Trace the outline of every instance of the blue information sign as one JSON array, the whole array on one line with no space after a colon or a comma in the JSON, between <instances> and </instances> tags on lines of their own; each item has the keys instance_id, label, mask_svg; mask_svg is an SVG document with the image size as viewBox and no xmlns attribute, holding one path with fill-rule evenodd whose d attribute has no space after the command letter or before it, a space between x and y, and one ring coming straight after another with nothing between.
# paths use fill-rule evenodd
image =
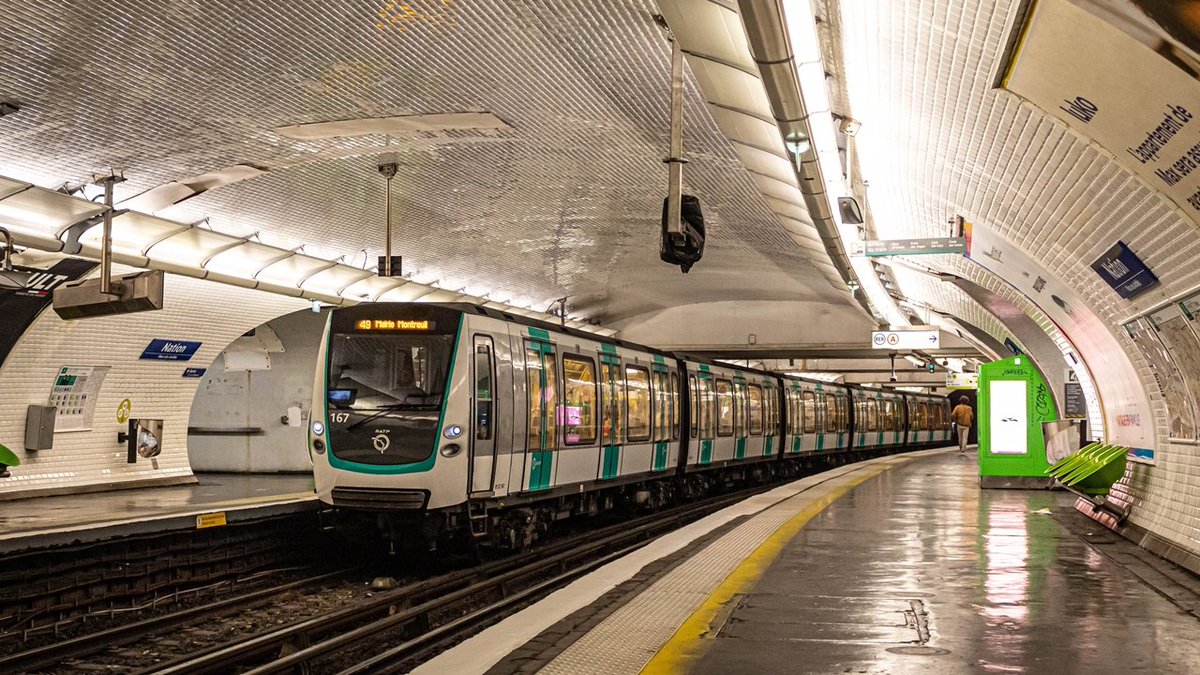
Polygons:
<instances>
[{"instance_id":1,"label":"blue information sign","mask_svg":"<svg viewBox=\"0 0 1200 675\"><path fill-rule=\"evenodd\" d=\"M187 367L183 372L183 378L199 378L204 376L206 372L206 368Z\"/></svg>"},{"instance_id":2,"label":"blue information sign","mask_svg":"<svg viewBox=\"0 0 1200 675\"><path fill-rule=\"evenodd\" d=\"M1142 293L1158 283L1158 278L1123 242L1119 241L1091 265L1093 269L1123 298L1129 299Z\"/></svg>"},{"instance_id":3,"label":"blue information sign","mask_svg":"<svg viewBox=\"0 0 1200 675\"><path fill-rule=\"evenodd\" d=\"M202 342L160 339L153 339L139 357L143 360L161 360L184 361L190 360L201 346Z\"/></svg>"}]
</instances>

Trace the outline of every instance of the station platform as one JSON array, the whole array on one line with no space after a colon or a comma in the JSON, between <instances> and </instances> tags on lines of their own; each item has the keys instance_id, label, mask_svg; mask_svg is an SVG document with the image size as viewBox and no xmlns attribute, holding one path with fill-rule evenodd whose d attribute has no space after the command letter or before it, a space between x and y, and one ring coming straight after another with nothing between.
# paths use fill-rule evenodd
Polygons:
<instances>
[{"instance_id":1,"label":"station platform","mask_svg":"<svg viewBox=\"0 0 1200 675\"><path fill-rule=\"evenodd\" d=\"M141 534L158 534L179 529L195 529L203 523L199 518L216 516L225 523L317 510L319 505L314 492L312 476L307 474L253 474L197 473L198 483L181 486L137 488L11 500L0 503L0 554L71 544L81 544Z\"/></svg>"},{"instance_id":2,"label":"station platform","mask_svg":"<svg viewBox=\"0 0 1200 675\"><path fill-rule=\"evenodd\" d=\"M811 476L742 502L661 538L558 591L422 665L415 673L792 673L1200 673L1200 618L1145 582L1111 551L1129 544L1073 509L1074 496L1059 491L980 490L975 455L936 450L876 459Z\"/></svg>"}]
</instances>

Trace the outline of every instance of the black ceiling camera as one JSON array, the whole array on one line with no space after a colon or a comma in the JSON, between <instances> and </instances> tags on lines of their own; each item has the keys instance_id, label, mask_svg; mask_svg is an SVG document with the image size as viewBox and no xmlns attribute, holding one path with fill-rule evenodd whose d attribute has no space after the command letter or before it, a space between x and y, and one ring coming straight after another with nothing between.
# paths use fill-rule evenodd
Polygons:
<instances>
[{"instance_id":1,"label":"black ceiling camera","mask_svg":"<svg viewBox=\"0 0 1200 675\"><path fill-rule=\"evenodd\" d=\"M663 205L660 259L665 262L680 266L683 273L687 273L694 264L700 260L703 254L705 239L705 227L700 203L697 197L690 195L681 195L680 214L683 235L678 242L668 232L668 199L664 199Z\"/></svg>"}]
</instances>

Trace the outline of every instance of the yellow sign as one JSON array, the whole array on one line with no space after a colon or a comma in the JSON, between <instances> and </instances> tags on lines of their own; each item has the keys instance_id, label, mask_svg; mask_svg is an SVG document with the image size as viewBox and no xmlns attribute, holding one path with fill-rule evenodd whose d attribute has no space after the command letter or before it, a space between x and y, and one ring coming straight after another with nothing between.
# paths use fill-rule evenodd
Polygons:
<instances>
[{"instance_id":1,"label":"yellow sign","mask_svg":"<svg viewBox=\"0 0 1200 675\"><path fill-rule=\"evenodd\" d=\"M383 319L364 319L356 322L355 327L358 330L369 331L424 331L433 329L433 323L428 320L405 320Z\"/></svg>"},{"instance_id":2,"label":"yellow sign","mask_svg":"<svg viewBox=\"0 0 1200 675\"><path fill-rule=\"evenodd\" d=\"M218 512L214 513L204 514L196 516L196 528L201 529L213 527L223 526L227 525L226 516L225 512Z\"/></svg>"},{"instance_id":3,"label":"yellow sign","mask_svg":"<svg viewBox=\"0 0 1200 675\"><path fill-rule=\"evenodd\" d=\"M125 424L128 420L130 416L132 407L131 400L126 398L118 405L116 413L116 421L121 424Z\"/></svg>"}]
</instances>

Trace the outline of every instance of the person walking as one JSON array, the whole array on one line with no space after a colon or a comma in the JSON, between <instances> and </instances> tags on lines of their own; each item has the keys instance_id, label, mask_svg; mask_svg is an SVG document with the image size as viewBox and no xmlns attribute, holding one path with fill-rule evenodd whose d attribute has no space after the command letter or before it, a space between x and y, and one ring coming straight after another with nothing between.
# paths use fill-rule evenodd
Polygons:
<instances>
[{"instance_id":1,"label":"person walking","mask_svg":"<svg viewBox=\"0 0 1200 675\"><path fill-rule=\"evenodd\" d=\"M972 409L969 404L969 398L966 396L961 396L959 400L959 404L952 410L951 417L956 427L958 435L959 451L959 455L965 455L970 429L973 419L974 414Z\"/></svg>"}]
</instances>

